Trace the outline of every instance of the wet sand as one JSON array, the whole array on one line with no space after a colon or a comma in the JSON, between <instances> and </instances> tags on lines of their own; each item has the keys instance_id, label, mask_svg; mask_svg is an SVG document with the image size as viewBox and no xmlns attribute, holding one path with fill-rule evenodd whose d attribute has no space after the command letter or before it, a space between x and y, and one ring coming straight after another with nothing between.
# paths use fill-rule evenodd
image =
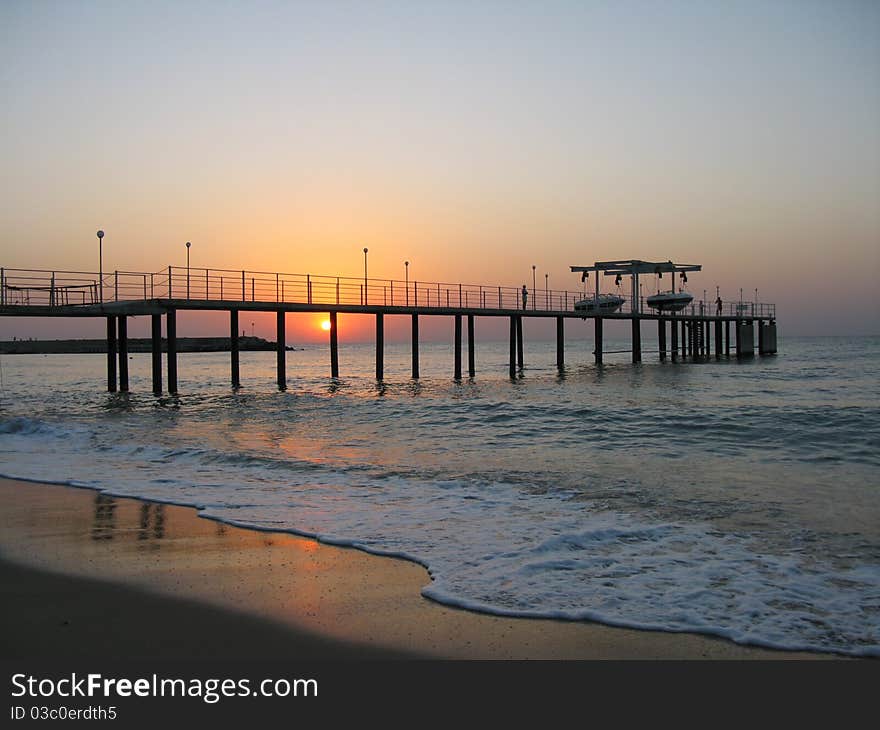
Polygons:
<instances>
[{"instance_id":1,"label":"wet sand","mask_svg":"<svg viewBox=\"0 0 880 730\"><path fill-rule=\"evenodd\" d=\"M307 538L237 528L199 517L194 509L108 496L89 490L0 479L0 614L3 626L0 647L5 658L28 657L373 659L388 658L523 659L803 659L822 655L764 650L706 636L620 629L592 623L495 617L446 607L421 597L420 588L431 581L425 569L407 561L369 555L358 550L328 546Z\"/></svg>"}]
</instances>

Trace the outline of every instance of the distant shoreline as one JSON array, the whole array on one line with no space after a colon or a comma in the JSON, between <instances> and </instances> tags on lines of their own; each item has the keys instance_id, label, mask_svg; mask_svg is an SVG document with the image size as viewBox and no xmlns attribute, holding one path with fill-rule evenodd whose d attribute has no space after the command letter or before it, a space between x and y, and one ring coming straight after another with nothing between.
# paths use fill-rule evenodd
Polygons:
<instances>
[{"instance_id":1,"label":"distant shoreline","mask_svg":"<svg viewBox=\"0 0 880 730\"><path fill-rule=\"evenodd\" d=\"M105 339L65 339L61 340L24 340L0 341L0 354L74 354L107 353L107 344ZM177 337L177 351L181 353L192 352L221 352L230 351L230 337ZM238 341L240 351L274 351L277 344L259 337L241 336ZM150 338L129 338L128 343L128 353L143 353L152 352L152 342ZM162 337L161 344L162 353L167 351L167 341ZM296 348L288 346L286 350L295 350Z\"/></svg>"}]
</instances>

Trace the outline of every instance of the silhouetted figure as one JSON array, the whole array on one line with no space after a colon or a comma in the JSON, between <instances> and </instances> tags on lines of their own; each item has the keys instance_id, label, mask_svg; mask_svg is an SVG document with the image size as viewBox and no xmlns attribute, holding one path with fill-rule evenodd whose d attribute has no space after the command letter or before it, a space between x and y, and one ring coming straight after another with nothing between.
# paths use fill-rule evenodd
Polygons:
<instances>
[{"instance_id":1,"label":"silhouetted figure","mask_svg":"<svg viewBox=\"0 0 880 730\"><path fill-rule=\"evenodd\" d=\"M722 300L720 296L719 295L715 302L716 304L716 313L719 317L720 316L722 312L722 304L723 304Z\"/></svg>"},{"instance_id":2,"label":"silhouetted figure","mask_svg":"<svg viewBox=\"0 0 880 730\"><path fill-rule=\"evenodd\" d=\"M522 287L522 308L524 311L527 307L527 303L528 293L527 286L524 284Z\"/></svg>"}]
</instances>

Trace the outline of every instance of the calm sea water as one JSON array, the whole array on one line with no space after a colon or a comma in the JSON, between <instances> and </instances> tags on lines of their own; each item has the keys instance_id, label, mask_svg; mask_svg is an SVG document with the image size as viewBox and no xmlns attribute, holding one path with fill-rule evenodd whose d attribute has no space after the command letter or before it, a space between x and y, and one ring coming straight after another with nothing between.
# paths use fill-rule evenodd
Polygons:
<instances>
[{"instance_id":1,"label":"calm sea water","mask_svg":"<svg viewBox=\"0 0 880 730\"><path fill-rule=\"evenodd\" d=\"M242 353L243 388L235 394L228 387L228 354L183 354L179 358L181 396L157 399L149 394L149 355L133 355L131 396L105 394L103 355L3 356L0 396L0 472L8 476L68 483L199 507L206 515L231 523L314 535L326 542L408 557L429 567L432 579L423 594L444 603L498 614L586 619L624 626L707 633L767 646L880 656L880 338L784 339L779 357L677 364L647 360L634 368L621 353L599 368L591 364L590 342L569 342L565 377L556 374L554 344L527 342L524 376L512 382L506 375L507 343L478 343L478 378L453 383L451 348L422 344L422 380L408 379L408 346L387 346L385 384L372 379L372 347L344 346L341 353L342 380L330 382L326 347L288 352L289 391L274 390L274 353Z\"/></svg>"}]
</instances>

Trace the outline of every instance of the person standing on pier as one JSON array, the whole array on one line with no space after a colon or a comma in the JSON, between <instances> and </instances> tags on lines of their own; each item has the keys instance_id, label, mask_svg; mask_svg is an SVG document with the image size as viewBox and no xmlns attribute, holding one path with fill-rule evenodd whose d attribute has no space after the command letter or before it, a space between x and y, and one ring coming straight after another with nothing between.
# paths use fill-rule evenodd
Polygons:
<instances>
[{"instance_id":1,"label":"person standing on pier","mask_svg":"<svg viewBox=\"0 0 880 730\"><path fill-rule=\"evenodd\" d=\"M522 308L524 311L527 307L527 303L528 293L527 286L524 284L522 287Z\"/></svg>"},{"instance_id":2,"label":"person standing on pier","mask_svg":"<svg viewBox=\"0 0 880 730\"><path fill-rule=\"evenodd\" d=\"M722 314L722 300L720 296L721 295L719 295L716 300L716 315L719 316Z\"/></svg>"}]
</instances>

